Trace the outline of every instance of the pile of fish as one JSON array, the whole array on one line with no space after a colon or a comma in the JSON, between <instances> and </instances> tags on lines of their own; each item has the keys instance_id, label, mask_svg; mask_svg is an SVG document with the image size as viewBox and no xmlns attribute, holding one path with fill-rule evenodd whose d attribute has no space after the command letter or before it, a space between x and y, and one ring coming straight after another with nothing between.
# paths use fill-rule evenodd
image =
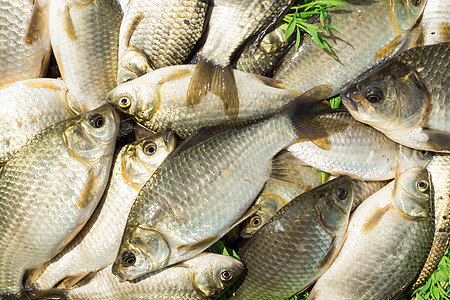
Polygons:
<instances>
[{"instance_id":1,"label":"pile of fish","mask_svg":"<svg viewBox=\"0 0 450 300\"><path fill-rule=\"evenodd\" d=\"M449 43L450 3L446 0L355 0L327 10L327 24L340 30L322 34L334 55L317 44L312 36L304 35L297 49L276 24L290 9L294 0L123 0L3 0L0 4L0 299L216 299L234 284L233 299L287 299L313 285L309 299L392 299L423 284L433 273L449 245L450 221L450 116ZM211 253L208 248L221 239L237 250L239 258ZM344 107L333 110L325 99L340 94ZM320 171L331 174L326 183ZM49 62L52 53L56 62Z\"/></svg>"}]
</instances>

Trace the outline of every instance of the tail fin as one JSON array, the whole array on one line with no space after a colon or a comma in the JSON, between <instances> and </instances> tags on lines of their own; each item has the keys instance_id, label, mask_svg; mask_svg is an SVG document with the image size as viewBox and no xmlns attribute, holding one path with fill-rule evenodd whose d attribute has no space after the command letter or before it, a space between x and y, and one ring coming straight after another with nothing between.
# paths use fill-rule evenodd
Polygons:
<instances>
[{"instance_id":1,"label":"tail fin","mask_svg":"<svg viewBox=\"0 0 450 300\"><path fill-rule=\"evenodd\" d=\"M202 98L210 91L219 96L223 103L225 113L232 118L238 117L239 107L239 99L234 74L231 65L223 66L215 64L201 57L200 57L193 74L188 89L186 101L188 107L192 107L199 103Z\"/></svg>"},{"instance_id":2,"label":"tail fin","mask_svg":"<svg viewBox=\"0 0 450 300\"><path fill-rule=\"evenodd\" d=\"M330 145L329 136L337 134L345 130L350 125L347 122L336 119L323 117L325 113L333 113L332 109L327 110L323 109L316 109L314 104L316 104L321 100L309 96L310 92L310 91L298 97L291 103L286 106L285 113L290 119L292 124L293 129L297 135L299 139L295 142L311 141L319 147L325 150L330 150Z\"/></svg>"}]
</instances>

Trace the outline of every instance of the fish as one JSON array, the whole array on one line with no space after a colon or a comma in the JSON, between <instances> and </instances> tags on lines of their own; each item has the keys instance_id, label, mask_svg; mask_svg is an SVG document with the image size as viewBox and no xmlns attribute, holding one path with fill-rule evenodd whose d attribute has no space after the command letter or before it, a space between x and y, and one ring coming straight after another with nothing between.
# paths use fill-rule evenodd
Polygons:
<instances>
[{"instance_id":1,"label":"fish","mask_svg":"<svg viewBox=\"0 0 450 300\"><path fill-rule=\"evenodd\" d=\"M327 24L339 29L338 33L333 32L320 35L328 44L337 59L316 43L311 36L306 36L298 49L292 48L274 74L274 79L280 81L288 88L302 93L319 85L326 85L330 87L330 93L325 98L338 94L348 84L358 76L372 67L386 60L407 47L410 37L410 30L423 12L426 0L350 0L343 6L335 7L328 10Z\"/></svg>"},{"instance_id":2,"label":"fish","mask_svg":"<svg viewBox=\"0 0 450 300\"><path fill-rule=\"evenodd\" d=\"M321 172L314 171L311 167L302 165L298 159L287 151L282 151L273 158L272 165L274 170L277 174L273 174L265 184L263 189L259 195L251 209L256 210L247 220L242 223L240 234L243 238L250 238L275 215L278 210L299 195L316 187L322 184L322 179Z\"/></svg>"},{"instance_id":3,"label":"fish","mask_svg":"<svg viewBox=\"0 0 450 300\"><path fill-rule=\"evenodd\" d=\"M269 0L265 1L253 0L215 0L211 15L207 37L198 57L197 63L189 85L186 97L186 105L193 108L200 103L210 90L222 100L225 113L231 118L237 117L240 107L239 97L237 87L237 81L231 66L231 59L250 37L257 34L260 30L273 24L279 19L283 12L291 6L294 0Z\"/></svg>"},{"instance_id":4,"label":"fish","mask_svg":"<svg viewBox=\"0 0 450 300\"><path fill-rule=\"evenodd\" d=\"M240 259L244 262L246 269L245 275L236 284L235 299L286 299L304 290L320 276L327 268L338 251L344 239L354 195L354 184L348 176L342 176L302 194L287 204L271 218L269 222L258 231L238 252Z\"/></svg>"},{"instance_id":5,"label":"fish","mask_svg":"<svg viewBox=\"0 0 450 300\"><path fill-rule=\"evenodd\" d=\"M105 104L105 95L116 86L118 62L118 47L120 26L122 18L120 8L115 0L51 0L49 12L50 36L53 50L62 78L77 101L71 105L81 112L86 112Z\"/></svg>"},{"instance_id":6,"label":"fish","mask_svg":"<svg viewBox=\"0 0 450 300\"><path fill-rule=\"evenodd\" d=\"M421 42L418 46L425 45L429 45L447 42L450 42L450 2L447 0L427 0L427 3L424 9L421 22L420 24Z\"/></svg>"},{"instance_id":7,"label":"fish","mask_svg":"<svg viewBox=\"0 0 450 300\"><path fill-rule=\"evenodd\" d=\"M308 299L390 299L397 297L413 281L425 262L433 237L433 221L431 215L431 208L433 189L428 170L419 168L413 168L399 175L396 179L364 201L355 211L351 217L343 246L335 260L328 269L318 280L312 290Z\"/></svg>"},{"instance_id":8,"label":"fish","mask_svg":"<svg viewBox=\"0 0 450 300\"><path fill-rule=\"evenodd\" d=\"M267 33L256 48L256 50L254 43L246 47L236 62L236 69L249 73L255 73L264 76L272 77L273 73L285 54L289 47L291 39L286 40L284 33L281 29L277 27Z\"/></svg>"},{"instance_id":9,"label":"fish","mask_svg":"<svg viewBox=\"0 0 450 300\"><path fill-rule=\"evenodd\" d=\"M240 236L244 238L250 238L275 215L278 210L301 194L310 190L322 184L322 173L310 167L305 165L289 151L284 150L274 157L272 164L277 174L268 180L260 194L251 209L256 210L247 220L242 223L240 232ZM358 205L371 195L387 184L389 181L369 181L353 180L355 186L354 191L354 198L352 203L351 212L355 210ZM334 179L334 176L330 176L328 180Z\"/></svg>"},{"instance_id":10,"label":"fish","mask_svg":"<svg viewBox=\"0 0 450 300\"><path fill-rule=\"evenodd\" d=\"M122 147L115 161L109 186L104 199L94 213L90 220L73 241L61 252L33 276L30 276L29 284L36 290L46 290L51 288L60 281L57 288L69 288L88 273L97 271L114 262L129 211L140 190L167 156L176 147L176 136L171 132L147 137ZM36 280L32 278L39 276Z\"/></svg>"},{"instance_id":11,"label":"fish","mask_svg":"<svg viewBox=\"0 0 450 300\"><path fill-rule=\"evenodd\" d=\"M84 225L99 201L107 182L112 161L118 126L118 116L111 106L106 105L92 111L55 124L40 132L17 151L1 170L0 179L0 258L0 293L2 297L17 295L22 288L22 279L26 271L38 267L53 257L69 242Z\"/></svg>"},{"instance_id":12,"label":"fish","mask_svg":"<svg viewBox=\"0 0 450 300\"><path fill-rule=\"evenodd\" d=\"M301 95L285 89L281 85L269 78L254 75L235 70L232 72L237 80L237 89L240 99L240 110L236 118L230 118L224 110L220 99L215 93L208 93L203 101L193 108L186 104L186 93L194 72L195 66L189 65L180 65L162 68L120 85L111 91L107 96L107 101L120 111L131 115L137 121L155 132L174 131L181 137L185 138L203 127L218 125L225 122L243 123L247 121L272 115ZM319 87L309 93L320 99L320 94L327 93Z\"/></svg>"},{"instance_id":13,"label":"fish","mask_svg":"<svg viewBox=\"0 0 450 300\"><path fill-rule=\"evenodd\" d=\"M401 172L414 167L424 167L431 161L433 154L430 152L422 150L414 150L408 147L400 146L374 128L356 121L346 110L336 110L328 113L324 113L319 116L322 123L328 127L333 127L334 121L337 120L348 124L347 129L335 135L329 137L331 154L330 151L322 149L309 141L304 141L290 145L287 149L304 164L314 167L316 169L335 175L343 174L359 180L378 181L393 179L397 171Z\"/></svg>"},{"instance_id":14,"label":"fish","mask_svg":"<svg viewBox=\"0 0 450 300\"><path fill-rule=\"evenodd\" d=\"M141 190L130 210L118 254L111 271L123 280L130 280L197 255L215 242L229 231L248 209L269 178L272 158L283 148L295 140L312 136L325 139L330 132L320 129L314 119L306 118L303 114L304 105L301 100L293 103L281 113L273 117L245 126L221 126L200 131L186 140L174 151L156 171Z\"/></svg>"},{"instance_id":15,"label":"fish","mask_svg":"<svg viewBox=\"0 0 450 300\"><path fill-rule=\"evenodd\" d=\"M243 263L237 259L230 256L221 255L204 252L195 257L183 262L147 275L130 282L127 281L123 282L113 275L111 269L110 265L82 281L79 287L67 290L54 290L53 295L65 295L68 300L111 299L152 299L156 300L163 299L196 300L211 299L215 299L238 278L243 274L245 268Z\"/></svg>"},{"instance_id":16,"label":"fish","mask_svg":"<svg viewBox=\"0 0 450 300\"><path fill-rule=\"evenodd\" d=\"M431 162L427 165L427 169L431 175L431 179L434 190L434 217L435 221L433 242L426 261L417 279L414 283L411 289L414 290L426 282L431 275L437 268L446 250L449 246L450 230L450 156L447 154L435 154Z\"/></svg>"},{"instance_id":17,"label":"fish","mask_svg":"<svg viewBox=\"0 0 450 300\"><path fill-rule=\"evenodd\" d=\"M450 81L447 75L449 71L450 43L441 44L418 47L407 50L379 67L374 69L363 75L359 82L345 90L342 95L342 101L354 118L375 128L397 143L416 149L448 153L450 152L450 113L449 107Z\"/></svg>"},{"instance_id":18,"label":"fish","mask_svg":"<svg viewBox=\"0 0 450 300\"><path fill-rule=\"evenodd\" d=\"M4 86L13 82L29 79L43 77L46 73L51 53L51 48L48 21L48 7L49 0L2 0L0 4L0 59L2 66L0 73L0 87Z\"/></svg>"},{"instance_id":19,"label":"fish","mask_svg":"<svg viewBox=\"0 0 450 300\"><path fill-rule=\"evenodd\" d=\"M154 1L130 0L120 28L119 43L119 62L117 82L119 84L126 82L141 76L153 70L169 66L182 64L186 62L201 36L206 26L207 13L211 0L190 0L184 1L174 0L168 1L158 0Z\"/></svg>"},{"instance_id":20,"label":"fish","mask_svg":"<svg viewBox=\"0 0 450 300\"><path fill-rule=\"evenodd\" d=\"M66 86L62 80L54 79L39 78L20 81L9 84L0 88L0 122L0 165L5 164L17 150L18 150L30 139L41 131L55 123L68 119L76 115L75 111L69 107L71 95Z\"/></svg>"}]
</instances>

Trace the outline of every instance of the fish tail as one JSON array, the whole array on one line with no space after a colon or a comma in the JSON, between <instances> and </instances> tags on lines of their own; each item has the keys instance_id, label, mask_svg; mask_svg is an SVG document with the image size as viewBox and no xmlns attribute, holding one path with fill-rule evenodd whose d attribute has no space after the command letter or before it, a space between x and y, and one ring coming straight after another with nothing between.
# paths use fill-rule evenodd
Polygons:
<instances>
[{"instance_id":1,"label":"fish tail","mask_svg":"<svg viewBox=\"0 0 450 300\"><path fill-rule=\"evenodd\" d=\"M239 101L236 83L232 67L230 65L222 66L214 63L200 56L199 60L196 66L189 85L186 100L187 107L193 107L199 103L203 97L205 97L210 90L221 99L223 103L225 113L231 118L235 118L238 116L239 108Z\"/></svg>"},{"instance_id":2,"label":"fish tail","mask_svg":"<svg viewBox=\"0 0 450 300\"><path fill-rule=\"evenodd\" d=\"M310 141L319 147L325 150L329 150L331 146L329 140L329 136L340 133L349 127L349 123L335 118L327 118L323 116L334 112L331 108L324 109L317 105L321 100L311 96L310 90L304 94L298 97L292 102L286 106L284 112L291 122L292 128L297 136L297 140L293 143Z\"/></svg>"}]
</instances>

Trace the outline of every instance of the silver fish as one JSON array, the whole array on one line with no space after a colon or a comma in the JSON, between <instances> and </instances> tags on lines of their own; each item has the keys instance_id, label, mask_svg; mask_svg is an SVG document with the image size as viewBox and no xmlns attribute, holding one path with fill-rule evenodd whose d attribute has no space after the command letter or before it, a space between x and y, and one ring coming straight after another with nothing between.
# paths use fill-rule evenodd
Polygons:
<instances>
[{"instance_id":1,"label":"silver fish","mask_svg":"<svg viewBox=\"0 0 450 300\"><path fill-rule=\"evenodd\" d=\"M431 216L432 186L429 174L425 169L415 168L402 173L397 180L392 182L371 196L358 207L351 217L346 235L346 239L336 259L329 268L316 283L308 299L391 299L404 290L411 282L420 270L424 263L433 237L433 221Z\"/></svg>"},{"instance_id":2,"label":"silver fish","mask_svg":"<svg viewBox=\"0 0 450 300\"><path fill-rule=\"evenodd\" d=\"M2 169L0 176L0 245L0 293L15 294L19 292L22 286L22 279L25 271L35 268L49 260L56 254L72 239L85 223L95 208L104 190L109 175L118 127L118 116L111 106L105 105L93 111L56 124L39 133L17 152L13 156Z\"/></svg>"},{"instance_id":3,"label":"silver fish","mask_svg":"<svg viewBox=\"0 0 450 300\"><path fill-rule=\"evenodd\" d=\"M118 46L120 23L122 18L120 10L115 0L50 0L50 32L52 47L63 79L74 96L77 102L70 106L77 107L79 111L86 112L106 103L104 98L107 92L116 86L118 59Z\"/></svg>"},{"instance_id":4,"label":"silver fish","mask_svg":"<svg viewBox=\"0 0 450 300\"><path fill-rule=\"evenodd\" d=\"M352 116L360 121L370 125L398 143L417 149L450 153L450 111L449 107L450 99L450 80L448 76L450 56L450 43L440 44L413 48L406 51L386 63L363 75L359 82L345 90L342 95L343 104L347 107Z\"/></svg>"},{"instance_id":5,"label":"silver fish","mask_svg":"<svg viewBox=\"0 0 450 300\"><path fill-rule=\"evenodd\" d=\"M9 158L32 137L41 131L55 123L62 121L74 116L75 112L69 107L70 95L66 86L62 80L41 78L21 81L0 88L0 122L0 165L6 163Z\"/></svg>"},{"instance_id":6,"label":"silver fish","mask_svg":"<svg viewBox=\"0 0 450 300\"><path fill-rule=\"evenodd\" d=\"M0 3L0 59L2 66L0 70L0 87L13 82L34 78L43 77L46 73L51 53L50 39L48 21L48 7L49 0L2 0Z\"/></svg>"},{"instance_id":7,"label":"silver fish","mask_svg":"<svg viewBox=\"0 0 450 300\"><path fill-rule=\"evenodd\" d=\"M209 4L209 0L188 0L184 1L176 0L130 0L120 28L119 45L119 65L117 83L119 84L136 78L156 69L168 66L181 64L185 63L202 34Z\"/></svg>"},{"instance_id":8,"label":"silver fish","mask_svg":"<svg viewBox=\"0 0 450 300\"><path fill-rule=\"evenodd\" d=\"M130 211L118 255L112 269L114 274L125 280L131 280L145 274L194 256L211 245L232 228L234 224L250 206L269 177L272 159L281 149L315 128L312 121L301 117L303 106L298 102L294 102L283 114L232 131L221 128L213 129L213 132L200 132L188 140L170 155L141 190ZM319 131L312 133L324 137L325 132ZM221 217L216 217L219 210Z\"/></svg>"},{"instance_id":9,"label":"silver fish","mask_svg":"<svg viewBox=\"0 0 450 300\"><path fill-rule=\"evenodd\" d=\"M30 281L35 289L44 290L52 288L57 282L64 280L57 288L69 288L78 280L90 272L94 272L114 262L118 249L120 241L126 222L126 218L131 207L140 190L169 153L175 149L176 139L173 133L169 133L148 137L123 147L116 158L110 183L104 200L85 227L77 236L72 243L46 265L43 270L39 270L35 276L40 276L36 280L31 277Z\"/></svg>"},{"instance_id":10,"label":"silver fish","mask_svg":"<svg viewBox=\"0 0 450 300\"><path fill-rule=\"evenodd\" d=\"M297 51L294 47L290 50L273 77L280 81L288 88L302 93L320 85L326 85L330 87L330 93L327 97L338 94L343 87L364 72L407 47L409 40L410 30L422 13L427 0L353 0L348 2L343 6L330 8L328 12L328 24L339 29L340 33L333 32L331 36L321 36L326 40L337 59L331 56L328 52L315 42L311 36L307 35Z\"/></svg>"}]
</instances>

